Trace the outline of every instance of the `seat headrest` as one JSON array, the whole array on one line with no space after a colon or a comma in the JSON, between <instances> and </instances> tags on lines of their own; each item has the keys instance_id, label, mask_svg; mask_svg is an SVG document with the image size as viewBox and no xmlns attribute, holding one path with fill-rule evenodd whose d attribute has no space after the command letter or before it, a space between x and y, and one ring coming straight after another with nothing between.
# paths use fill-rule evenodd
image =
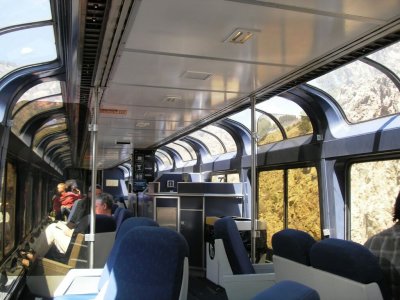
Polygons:
<instances>
[{"instance_id":1,"label":"seat headrest","mask_svg":"<svg viewBox=\"0 0 400 300\"><path fill-rule=\"evenodd\" d=\"M140 226L132 229L123 236L118 246L114 268L112 269L104 297L106 299L178 299L179 297L183 275L184 260L189 254L188 244L181 234L173 230L167 228L150 226Z\"/></svg>"},{"instance_id":2,"label":"seat headrest","mask_svg":"<svg viewBox=\"0 0 400 300\"><path fill-rule=\"evenodd\" d=\"M378 262L378 258L373 255L367 248L355 242L332 238L328 238L317 243L310 249L310 255L311 265L316 268L365 284L373 282L380 282L383 278L383 274Z\"/></svg>"},{"instance_id":3,"label":"seat headrest","mask_svg":"<svg viewBox=\"0 0 400 300\"><path fill-rule=\"evenodd\" d=\"M272 246L274 255L277 255L299 263L306 265L310 265L309 252L311 248L316 242L314 238L306 232L298 230L292 229L285 229L275 233L272 237Z\"/></svg>"},{"instance_id":4,"label":"seat headrest","mask_svg":"<svg viewBox=\"0 0 400 300\"><path fill-rule=\"evenodd\" d=\"M112 232L116 230L116 224L114 219L112 216L104 215L97 214L95 217L96 219L95 232L97 233Z\"/></svg>"},{"instance_id":5,"label":"seat headrest","mask_svg":"<svg viewBox=\"0 0 400 300\"><path fill-rule=\"evenodd\" d=\"M279 300L283 299L288 300L318 300L320 299L319 295L317 291L307 286L294 281L285 280L278 283L258 294L251 300Z\"/></svg>"},{"instance_id":6,"label":"seat headrest","mask_svg":"<svg viewBox=\"0 0 400 300\"><path fill-rule=\"evenodd\" d=\"M227 257L231 267L233 274L254 274L255 271L251 263L247 252L245 248L236 224L234 220L230 217L225 217L216 221L214 225L214 231L216 239L222 239Z\"/></svg>"}]
</instances>

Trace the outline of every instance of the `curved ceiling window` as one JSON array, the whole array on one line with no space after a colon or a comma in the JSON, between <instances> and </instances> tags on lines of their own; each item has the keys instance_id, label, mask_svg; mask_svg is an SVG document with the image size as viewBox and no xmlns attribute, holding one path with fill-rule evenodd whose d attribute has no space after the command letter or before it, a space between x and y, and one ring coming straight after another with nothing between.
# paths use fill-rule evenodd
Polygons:
<instances>
[{"instance_id":1,"label":"curved ceiling window","mask_svg":"<svg viewBox=\"0 0 400 300\"><path fill-rule=\"evenodd\" d=\"M62 132L67 130L67 125L65 121L61 123L57 123L53 125L48 125L46 124L44 125L36 132L33 143L34 146L37 147L43 139L49 135L59 132Z\"/></svg>"},{"instance_id":2,"label":"curved ceiling window","mask_svg":"<svg viewBox=\"0 0 400 300\"><path fill-rule=\"evenodd\" d=\"M196 160L197 158L197 156L194 150L191 145L190 146L187 142L179 140L175 140L177 141L174 141L174 143L183 147L189 152L191 157L192 157L192 160Z\"/></svg>"},{"instance_id":3,"label":"curved ceiling window","mask_svg":"<svg viewBox=\"0 0 400 300\"><path fill-rule=\"evenodd\" d=\"M172 159L169 154L164 151L160 149L157 149L155 153L156 156L163 162L163 166L159 166L160 171L161 170L165 170L172 169L173 165Z\"/></svg>"},{"instance_id":4,"label":"curved ceiling window","mask_svg":"<svg viewBox=\"0 0 400 300\"><path fill-rule=\"evenodd\" d=\"M63 99L61 93L61 87L59 81L55 81L49 82L42 83L33 87L24 93L21 97L17 102L13 110L12 116L13 120L13 125L12 130L16 136L20 134L21 130L24 126L32 117L36 116L41 113L63 107Z\"/></svg>"},{"instance_id":5,"label":"curved ceiling window","mask_svg":"<svg viewBox=\"0 0 400 300\"><path fill-rule=\"evenodd\" d=\"M312 125L308 116L300 106L292 101L279 96L275 96L267 100L256 105L256 110L255 114L257 129L257 134L259 138L258 142L258 146L281 141L285 139L297 137L313 133ZM229 117L229 119L240 123L251 133L251 109L246 109Z\"/></svg>"},{"instance_id":6,"label":"curved ceiling window","mask_svg":"<svg viewBox=\"0 0 400 300\"><path fill-rule=\"evenodd\" d=\"M232 136L225 130L217 126L211 125L205 126L202 130L207 132L213 135L218 137L224 146L226 150L226 152L237 152L237 147L235 142Z\"/></svg>"},{"instance_id":7,"label":"curved ceiling window","mask_svg":"<svg viewBox=\"0 0 400 300\"><path fill-rule=\"evenodd\" d=\"M180 144L173 142L174 143L170 143L165 146L174 150L179 154L183 161L190 161L196 159L192 157L192 156L188 149L184 146Z\"/></svg>"},{"instance_id":8,"label":"curved ceiling window","mask_svg":"<svg viewBox=\"0 0 400 300\"><path fill-rule=\"evenodd\" d=\"M19 68L30 65L53 61L57 58L57 54L54 35L54 30L52 25L35 27L12 31L6 34L0 35L0 79L9 73Z\"/></svg>"},{"instance_id":9,"label":"curved ceiling window","mask_svg":"<svg viewBox=\"0 0 400 300\"><path fill-rule=\"evenodd\" d=\"M205 145L209 152L212 156L220 155L226 153L226 149L219 138L218 138L213 134L209 132L201 130L196 131L190 134L189 135Z\"/></svg>"},{"instance_id":10,"label":"curved ceiling window","mask_svg":"<svg viewBox=\"0 0 400 300\"><path fill-rule=\"evenodd\" d=\"M256 110L259 112L256 114L257 120L257 133L259 136L258 146L288 138L292 138L313 133L312 125L307 115L301 107L292 101L279 96L275 96L268 100L256 105ZM268 115L268 119L264 117Z\"/></svg>"},{"instance_id":11,"label":"curved ceiling window","mask_svg":"<svg viewBox=\"0 0 400 300\"><path fill-rule=\"evenodd\" d=\"M356 61L313 80L308 83L328 93L334 99L338 102L350 123L356 123L369 120L400 112L400 105L398 101L400 95L399 90L390 78L374 67L360 61Z\"/></svg>"},{"instance_id":12,"label":"curved ceiling window","mask_svg":"<svg viewBox=\"0 0 400 300\"><path fill-rule=\"evenodd\" d=\"M383 65L389 69L393 72L399 77L400 77L400 42L397 42L397 43L383 49L372 54L368 56L367 57Z\"/></svg>"},{"instance_id":13,"label":"curved ceiling window","mask_svg":"<svg viewBox=\"0 0 400 300\"><path fill-rule=\"evenodd\" d=\"M1 5L0 20L0 29L20 24L24 24L46 20L51 20L51 13L50 4L48 0L41 0L37 1L27 0L19 0L17 1L0 1Z\"/></svg>"},{"instance_id":14,"label":"curved ceiling window","mask_svg":"<svg viewBox=\"0 0 400 300\"><path fill-rule=\"evenodd\" d=\"M62 135L62 136L56 139L55 139L48 143L45 149L45 153L50 150L54 147L56 146L60 146L64 144L68 143L69 140L68 139L67 135Z\"/></svg>"}]
</instances>

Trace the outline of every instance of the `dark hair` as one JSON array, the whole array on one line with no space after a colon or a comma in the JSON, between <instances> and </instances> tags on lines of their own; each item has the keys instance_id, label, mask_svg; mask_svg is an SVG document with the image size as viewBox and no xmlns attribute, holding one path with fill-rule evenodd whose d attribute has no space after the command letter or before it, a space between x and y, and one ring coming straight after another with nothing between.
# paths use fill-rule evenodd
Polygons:
<instances>
[{"instance_id":1,"label":"dark hair","mask_svg":"<svg viewBox=\"0 0 400 300\"><path fill-rule=\"evenodd\" d=\"M111 195L107 193L101 193L101 194L97 196L96 200L102 201L101 202L102 204L106 204L107 208L111 210L112 208L113 203L113 199Z\"/></svg>"},{"instance_id":2,"label":"dark hair","mask_svg":"<svg viewBox=\"0 0 400 300\"><path fill-rule=\"evenodd\" d=\"M100 184L96 184L96 189L98 189L102 190L102 188ZM91 185L88 190L90 193L92 189Z\"/></svg>"},{"instance_id":3,"label":"dark hair","mask_svg":"<svg viewBox=\"0 0 400 300\"><path fill-rule=\"evenodd\" d=\"M394 222L399 221L400 221L400 191L396 199L394 208L393 219Z\"/></svg>"},{"instance_id":4,"label":"dark hair","mask_svg":"<svg viewBox=\"0 0 400 300\"><path fill-rule=\"evenodd\" d=\"M65 182L66 190L66 191L70 191L69 192L77 188L78 187L77 183L75 179L70 179Z\"/></svg>"}]
</instances>

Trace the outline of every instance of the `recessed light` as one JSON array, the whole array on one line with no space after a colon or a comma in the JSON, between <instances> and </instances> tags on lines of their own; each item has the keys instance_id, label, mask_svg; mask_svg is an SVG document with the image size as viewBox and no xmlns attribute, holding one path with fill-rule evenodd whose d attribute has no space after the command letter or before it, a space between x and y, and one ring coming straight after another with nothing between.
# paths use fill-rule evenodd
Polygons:
<instances>
[{"instance_id":1,"label":"recessed light","mask_svg":"<svg viewBox=\"0 0 400 300\"><path fill-rule=\"evenodd\" d=\"M150 126L150 122L148 122L140 121L136 123L136 127L142 128Z\"/></svg>"},{"instance_id":2,"label":"recessed light","mask_svg":"<svg viewBox=\"0 0 400 300\"><path fill-rule=\"evenodd\" d=\"M254 29L236 28L224 41L224 42L228 42L236 44L243 44L250 40L251 39L258 33L261 31L259 30Z\"/></svg>"}]
</instances>

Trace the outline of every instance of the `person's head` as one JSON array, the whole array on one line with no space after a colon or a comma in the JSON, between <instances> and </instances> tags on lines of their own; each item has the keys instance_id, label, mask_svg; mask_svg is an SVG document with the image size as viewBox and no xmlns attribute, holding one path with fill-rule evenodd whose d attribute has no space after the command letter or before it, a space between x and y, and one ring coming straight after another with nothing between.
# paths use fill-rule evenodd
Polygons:
<instances>
[{"instance_id":1,"label":"person's head","mask_svg":"<svg viewBox=\"0 0 400 300\"><path fill-rule=\"evenodd\" d=\"M100 214L111 215L111 211L113 203L113 200L111 195L107 193L101 193L101 194L97 196L96 201L95 208L96 214Z\"/></svg>"},{"instance_id":2,"label":"person's head","mask_svg":"<svg viewBox=\"0 0 400 300\"><path fill-rule=\"evenodd\" d=\"M66 191L68 192L72 192L77 189L78 189L78 186L76 180L72 179L65 181Z\"/></svg>"},{"instance_id":3,"label":"person's head","mask_svg":"<svg viewBox=\"0 0 400 300\"><path fill-rule=\"evenodd\" d=\"M394 207L393 217L393 221L395 222L399 222L400 220L400 191L396 199Z\"/></svg>"},{"instance_id":4,"label":"person's head","mask_svg":"<svg viewBox=\"0 0 400 300\"><path fill-rule=\"evenodd\" d=\"M97 197L98 196L102 193L102 189L100 185L98 184L96 184L96 189L95 193ZM92 190L91 185L88 190L88 197L91 197L91 192Z\"/></svg>"},{"instance_id":5,"label":"person's head","mask_svg":"<svg viewBox=\"0 0 400 300\"><path fill-rule=\"evenodd\" d=\"M59 183L57 186L57 192L61 194L62 193L66 191L66 187L64 183Z\"/></svg>"}]
</instances>

